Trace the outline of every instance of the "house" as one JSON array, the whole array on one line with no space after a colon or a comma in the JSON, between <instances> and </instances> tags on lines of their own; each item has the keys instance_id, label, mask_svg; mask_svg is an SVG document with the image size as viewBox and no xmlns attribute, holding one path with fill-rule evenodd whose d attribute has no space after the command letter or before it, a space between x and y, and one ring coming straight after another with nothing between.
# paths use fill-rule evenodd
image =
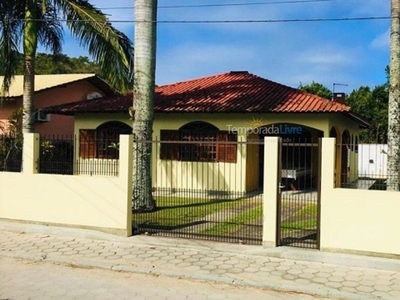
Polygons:
<instances>
[{"instance_id":1,"label":"house","mask_svg":"<svg viewBox=\"0 0 400 300\"><path fill-rule=\"evenodd\" d=\"M107 83L94 74L54 74L50 75L35 75L35 132L45 135L73 135L74 122L73 117L60 115L55 115L51 116L44 113L41 109L47 106L61 104L79 100L84 100L99 97L115 95L114 91L110 87ZM22 107L23 91L23 75L16 75L12 82L8 93L4 95L0 94L2 101L0 108L0 128L6 129L8 125L8 121L13 112ZM0 82L3 83L3 77L0 75Z\"/></svg>"},{"instance_id":2,"label":"house","mask_svg":"<svg viewBox=\"0 0 400 300\"><path fill-rule=\"evenodd\" d=\"M310 158L300 167L312 170L317 174L317 162L318 144L317 139L321 137L336 137L338 142L336 169L336 180L351 181L350 169L357 168L358 129L370 126L364 119L352 111L350 107L339 101L331 101L263 78L247 72L230 72L216 75L157 87L154 106L155 114L153 129L153 140L161 142L153 144L153 166L154 170L153 183L156 188L182 189L218 191L224 190L246 192L257 189L262 185L263 145L259 143L266 136L281 136L284 143L300 145L302 149L293 147L288 150L293 156L301 153ZM106 145L120 133L130 133L132 122L129 116L133 98L132 93L122 96L114 96L76 102L44 108L46 113L56 114L75 117L75 134L80 141L75 154L80 159L117 159L117 152ZM167 171L183 175L174 182L166 175ZM291 169L295 158L291 157L284 168ZM217 177L208 178L208 173L217 174ZM228 175L237 173L243 174L242 177ZM191 180L186 180L190 173ZM199 144L191 144L194 140Z\"/></svg>"}]
</instances>

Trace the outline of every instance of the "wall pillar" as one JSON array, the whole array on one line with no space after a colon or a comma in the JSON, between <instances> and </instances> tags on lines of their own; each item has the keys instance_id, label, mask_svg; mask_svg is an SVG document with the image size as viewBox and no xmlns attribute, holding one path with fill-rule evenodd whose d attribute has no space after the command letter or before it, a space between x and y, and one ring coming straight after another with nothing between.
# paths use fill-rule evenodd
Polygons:
<instances>
[{"instance_id":1,"label":"wall pillar","mask_svg":"<svg viewBox=\"0 0 400 300\"><path fill-rule=\"evenodd\" d=\"M336 145L336 138L323 138L322 140L321 151L322 155L321 160L321 182L320 197L321 201L320 205L321 209L320 218L320 249L324 248L325 237L324 234L329 231L325 230L325 224L324 220L329 219L329 212L324 203L324 199L329 199L329 194L335 186L335 178L336 158L335 153L337 148Z\"/></svg>"},{"instance_id":2,"label":"wall pillar","mask_svg":"<svg viewBox=\"0 0 400 300\"><path fill-rule=\"evenodd\" d=\"M277 247L277 203L280 191L279 187L280 183L279 173L280 155L280 137L265 137L264 142L264 163L263 202L263 247Z\"/></svg>"},{"instance_id":3,"label":"wall pillar","mask_svg":"<svg viewBox=\"0 0 400 300\"><path fill-rule=\"evenodd\" d=\"M127 193L126 198L126 236L132 236L132 183L133 151L133 135L120 135L119 156L119 178L124 181L124 185L126 185L126 189Z\"/></svg>"},{"instance_id":4,"label":"wall pillar","mask_svg":"<svg viewBox=\"0 0 400 300\"><path fill-rule=\"evenodd\" d=\"M22 168L22 172L26 174L36 174L39 172L38 165L39 161L40 141L40 135L37 133L25 133L24 136L23 141Z\"/></svg>"}]
</instances>

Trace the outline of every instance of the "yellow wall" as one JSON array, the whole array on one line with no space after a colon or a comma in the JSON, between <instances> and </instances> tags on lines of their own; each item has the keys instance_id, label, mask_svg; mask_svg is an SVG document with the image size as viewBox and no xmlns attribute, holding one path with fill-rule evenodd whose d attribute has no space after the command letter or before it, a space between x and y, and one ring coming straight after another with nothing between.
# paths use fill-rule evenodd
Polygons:
<instances>
[{"instance_id":1,"label":"yellow wall","mask_svg":"<svg viewBox=\"0 0 400 300\"><path fill-rule=\"evenodd\" d=\"M252 134L247 137L248 144L247 145L247 149L246 172L246 190L249 191L253 190L258 189L260 185L259 181L260 175L260 164L259 165L260 159L259 155L260 153L260 145L256 142L252 142L253 140L256 141L259 139L257 134Z\"/></svg>"},{"instance_id":2,"label":"yellow wall","mask_svg":"<svg viewBox=\"0 0 400 300\"><path fill-rule=\"evenodd\" d=\"M47 174L37 174L36 163L38 151L38 136L33 134L24 135L24 173L16 173L0 172L0 219L19 220L86 228L93 228L120 235L130 236L132 232L131 172L132 160L132 138L124 137L121 141L120 157L121 155L120 173L119 177L102 177L57 175Z\"/></svg>"},{"instance_id":3,"label":"yellow wall","mask_svg":"<svg viewBox=\"0 0 400 300\"><path fill-rule=\"evenodd\" d=\"M342 139L342 135L345 130L349 131L350 136L353 136L353 142L355 138L359 133L359 129L358 124L354 122L348 118L341 116L332 115L332 116L329 120L329 130L334 127L337 131L338 136L336 140L337 142L336 150L335 171L335 186L339 188L341 181L341 174L342 172L341 167L342 153L341 149ZM355 148L352 146L350 154L350 171L349 169L350 179L349 177L350 182L355 181L358 177L358 155L354 152ZM329 133L325 136L329 137Z\"/></svg>"},{"instance_id":4,"label":"yellow wall","mask_svg":"<svg viewBox=\"0 0 400 300\"><path fill-rule=\"evenodd\" d=\"M258 174L260 170L258 152L259 145L247 146L237 145L237 163L210 163L161 160L157 157L160 152L160 145L153 144L153 175L153 187L162 188L167 188L203 190L215 190L244 192L259 187ZM153 140L160 140L160 131L165 129L176 130L189 122L202 121L209 123L224 131L240 128L238 134L238 142L244 142L257 136L247 136L247 129L277 123L288 123L311 127L323 132L324 136L328 136L332 124L339 124L340 128L347 129L353 133L357 133L357 125L346 117L332 114L214 114L172 113L174 114L155 114L153 129ZM79 129L94 129L104 122L111 121L120 121L132 126L132 122L126 114L85 114L75 116L75 135L79 137ZM317 168L315 163L312 168ZM77 158L79 152L75 152ZM78 146L75 151L79 151ZM314 170L314 175L318 172ZM190 178L188 174L192 174Z\"/></svg>"},{"instance_id":5,"label":"yellow wall","mask_svg":"<svg viewBox=\"0 0 400 300\"><path fill-rule=\"evenodd\" d=\"M332 139L328 139L323 142L321 201L321 250L348 252L360 252L379 253L400 255L400 240L398 236L397 228L400 228L400 219L397 214L400 210L400 192L377 191L354 189L346 189L334 188L334 165L335 141Z\"/></svg>"}]
</instances>

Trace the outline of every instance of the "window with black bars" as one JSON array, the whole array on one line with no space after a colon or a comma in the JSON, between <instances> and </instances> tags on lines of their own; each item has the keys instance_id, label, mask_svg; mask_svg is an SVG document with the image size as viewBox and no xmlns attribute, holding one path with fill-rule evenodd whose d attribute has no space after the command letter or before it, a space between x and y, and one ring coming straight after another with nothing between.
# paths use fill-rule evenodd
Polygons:
<instances>
[{"instance_id":1,"label":"window with black bars","mask_svg":"<svg viewBox=\"0 0 400 300\"><path fill-rule=\"evenodd\" d=\"M169 160L174 160L200 162L236 162L237 142L237 135L234 133L226 131L220 131L212 125L204 122L192 122L182 127L178 130L161 130L161 144L160 159Z\"/></svg>"}]
</instances>

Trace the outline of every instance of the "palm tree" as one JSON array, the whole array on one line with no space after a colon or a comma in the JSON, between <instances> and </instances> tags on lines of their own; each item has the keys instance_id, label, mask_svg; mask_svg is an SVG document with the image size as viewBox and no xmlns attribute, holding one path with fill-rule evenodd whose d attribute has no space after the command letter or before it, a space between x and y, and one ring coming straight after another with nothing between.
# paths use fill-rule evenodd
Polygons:
<instances>
[{"instance_id":1,"label":"palm tree","mask_svg":"<svg viewBox=\"0 0 400 300\"><path fill-rule=\"evenodd\" d=\"M12 76L17 73L19 58L18 50L21 40L21 33L23 29L24 7L23 2L11 1L0 1L0 55L2 71L5 75L3 85L3 92L7 92L9 88Z\"/></svg>"},{"instance_id":2,"label":"palm tree","mask_svg":"<svg viewBox=\"0 0 400 300\"><path fill-rule=\"evenodd\" d=\"M390 190L398 191L400 186L400 0L391 0L391 24L390 47L390 68L389 91L389 101L388 124L388 159L387 172L388 176L387 185L387 189Z\"/></svg>"},{"instance_id":3,"label":"palm tree","mask_svg":"<svg viewBox=\"0 0 400 300\"><path fill-rule=\"evenodd\" d=\"M124 92L130 88L130 82L129 78L131 61L133 61L133 47L131 41L122 33L114 28L104 14L86 0L8 0L2 1L0 8L1 26L0 30L2 34L0 42L0 49L5 60L11 62L6 72L3 86L7 92L12 77L15 73L15 55L18 51L20 43L22 39L25 62L24 67L24 92L23 99L24 115L23 126L24 132L33 132L34 128L33 114L34 100L34 87L35 61L36 51L39 43L55 54L61 53L61 49L63 33L61 24L62 20L66 20L66 24L73 36L80 41L80 45L86 47L91 55L99 64L103 72L106 76L105 80L117 90Z\"/></svg>"},{"instance_id":4,"label":"palm tree","mask_svg":"<svg viewBox=\"0 0 400 300\"><path fill-rule=\"evenodd\" d=\"M133 98L134 116L133 132L135 141L134 148L133 189L133 210L139 212L155 210L155 201L152 196L151 165L151 147L152 133L154 110L155 71L156 39L157 0L135 0L135 49L134 72L134 94Z\"/></svg>"}]
</instances>

